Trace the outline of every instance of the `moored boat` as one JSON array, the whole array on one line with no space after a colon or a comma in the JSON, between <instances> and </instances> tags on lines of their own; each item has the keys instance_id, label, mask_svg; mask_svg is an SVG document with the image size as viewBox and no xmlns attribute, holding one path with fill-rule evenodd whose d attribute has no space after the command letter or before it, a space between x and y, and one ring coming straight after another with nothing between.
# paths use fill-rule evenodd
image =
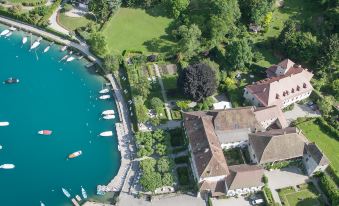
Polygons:
<instances>
[{"instance_id":1,"label":"moored boat","mask_svg":"<svg viewBox=\"0 0 339 206\"><path fill-rule=\"evenodd\" d=\"M41 201L40 200L40 205L43 206L45 206L45 204Z\"/></svg>"},{"instance_id":2,"label":"moored boat","mask_svg":"<svg viewBox=\"0 0 339 206\"><path fill-rule=\"evenodd\" d=\"M9 28L9 30L14 31L16 31L18 29L12 26Z\"/></svg>"},{"instance_id":3,"label":"moored boat","mask_svg":"<svg viewBox=\"0 0 339 206\"><path fill-rule=\"evenodd\" d=\"M51 46L50 45L46 47L43 52L45 53L48 52Z\"/></svg>"},{"instance_id":4,"label":"moored boat","mask_svg":"<svg viewBox=\"0 0 339 206\"><path fill-rule=\"evenodd\" d=\"M80 196L78 195L75 196L76 200L80 202L82 200Z\"/></svg>"},{"instance_id":5,"label":"moored boat","mask_svg":"<svg viewBox=\"0 0 339 206\"><path fill-rule=\"evenodd\" d=\"M71 200L74 206L80 206L77 201L73 198Z\"/></svg>"},{"instance_id":6,"label":"moored boat","mask_svg":"<svg viewBox=\"0 0 339 206\"><path fill-rule=\"evenodd\" d=\"M9 124L9 122L0 122L0 126L8 126Z\"/></svg>"},{"instance_id":7,"label":"moored boat","mask_svg":"<svg viewBox=\"0 0 339 206\"><path fill-rule=\"evenodd\" d=\"M99 91L100 94L104 94L109 92L109 90L110 89L106 88Z\"/></svg>"},{"instance_id":8,"label":"moored boat","mask_svg":"<svg viewBox=\"0 0 339 206\"><path fill-rule=\"evenodd\" d=\"M0 151L3 147L2 144L1 146L0 144Z\"/></svg>"},{"instance_id":9,"label":"moored boat","mask_svg":"<svg viewBox=\"0 0 339 206\"><path fill-rule=\"evenodd\" d=\"M9 78L3 82L6 84L10 84L19 83L19 79L10 77L11 78Z\"/></svg>"},{"instance_id":10,"label":"moored boat","mask_svg":"<svg viewBox=\"0 0 339 206\"><path fill-rule=\"evenodd\" d=\"M87 199L87 193L83 187L81 185L81 190L83 198L86 199Z\"/></svg>"},{"instance_id":11,"label":"moored boat","mask_svg":"<svg viewBox=\"0 0 339 206\"><path fill-rule=\"evenodd\" d=\"M100 132L100 136L105 137L113 136L113 132L111 131L106 131L101 133Z\"/></svg>"},{"instance_id":12,"label":"moored boat","mask_svg":"<svg viewBox=\"0 0 339 206\"><path fill-rule=\"evenodd\" d=\"M0 165L0 169L14 169L15 167L15 165L13 164L2 164L4 165Z\"/></svg>"},{"instance_id":13,"label":"moored boat","mask_svg":"<svg viewBox=\"0 0 339 206\"><path fill-rule=\"evenodd\" d=\"M62 188L62 191L66 197L70 198L71 195L70 194L66 189Z\"/></svg>"},{"instance_id":14,"label":"moored boat","mask_svg":"<svg viewBox=\"0 0 339 206\"><path fill-rule=\"evenodd\" d=\"M65 61L69 62L73 61L75 58L71 56L72 57L67 58L67 60Z\"/></svg>"},{"instance_id":15,"label":"moored boat","mask_svg":"<svg viewBox=\"0 0 339 206\"><path fill-rule=\"evenodd\" d=\"M103 118L107 120L111 119L115 119L115 115L105 115Z\"/></svg>"},{"instance_id":16,"label":"moored boat","mask_svg":"<svg viewBox=\"0 0 339 206\"><path fill-rule=\"evenodd\" d=\"M37 48L40 44L40 41L36 41L31 45L30 50Z\"/></svg>"},{"instance_id":17,"label":"moored boat","mask_svg":"<svg viewBox=\"0 0 339 206\"><path fill-rule=\"evenodd\" d=\"M67 48L67 46L63 46L62 48L61 46L61 51L65 51Z\"/></svg>"},{"instance_id":18,"label":"moored boat","mask_svg":"<svg viewBox=\"0 0 339 206\"><path fill-rule=\"evenodd\" d=\"M103 95L99 97L99 98L103 100L111 98L110 97L110 95Z\"/></svg>"},{"instance_id":19,"label":"moored boat","mask_svg":"<svg viewBox=\"0 0 339 206\"><path fill-rule=\"evenodd\" d=\"M52 133L52 131L50 130L42 130L38 131L38 134L43 135L51 135Z\"/></svg>"},{"instance_id":20,"label":"moored boat","mask_svg":"<svg viewBox=\"0 0 339 206\"><path fill-rule=\"evenodd\" d=\"M28 40L27 36L24 36L22 39L22 44L26 44Z\"/></svg>"},{"instance_id":21,"label":"moored boat","mask_svg":"<svg viewBox=\"0 0 339 206\"><path fill-rule=\"evenodd\" d=\"M73 154L68 155L68 158L73 159L71 158L75 158L81 155L82 153L82 151L80 150L78 151L71 153Z\"/></svg>"},{"instance_id":22,"label":"moored boat","mask_svg":"<svg viewBox=\"0 0 339 206\"><path fill-rule=\"evenodd\" d=\"M114 110L106 110L102 112L102 115L111 115L115 113Z\"/></svg>"},{"instance_id":23,"label":"moored boat","mask_svg":"<svg viewBox=\"0 0 339 206\"><path fill-rule=\"evenodd\" d=\"M68 56L68 55L66 55L60 59L59 62L64 60L69 57Z\"/></svg>"},{"instance_id":24,"label":"moored boat","mask_svg":"<svg viewBox=\"0 0 339 206\"><path fill-rule=\"evenodd\" d=\"M7 30L3 30L0 34L0 36L3 36L10 32L10 30L6 29Z\"/></svg>"},{"instance_id":25,"label":"moored boat","mask_svg":"<svg viewBox=\"0 0 339 206\"><path fill-rule=\"evenodd\" d=\"M10 31L10 32L5 35L5 37L8 37L12 35L14 33Z\"/></svg>"}]
</instances>

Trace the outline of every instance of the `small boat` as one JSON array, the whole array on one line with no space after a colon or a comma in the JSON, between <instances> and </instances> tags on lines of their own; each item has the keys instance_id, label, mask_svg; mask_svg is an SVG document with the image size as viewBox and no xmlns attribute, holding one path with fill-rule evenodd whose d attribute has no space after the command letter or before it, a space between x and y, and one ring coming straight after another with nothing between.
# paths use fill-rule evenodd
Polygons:
<instances>
[{"instance_id":1,"label":"small boat","mask_svg":"<svg viewBox=\"0 0 339 206\"><path fill-rule=\"evenodd\" d=\"M73 159L71 158L75 158L81 155L82 153L82 151L80 150L78 151L77 151L69 155L68 158Z\"/></svg>"},{"instance_id":2,"label":"small boat","mask_svg":"<svg viewBox=\"0 0 339 206\"><path fill-rule=\"evenodd\" d=\"M4 165L0 165L0 169L14 169L15 167L15 165L13 164L2 164Z\"/></svg>"},{"instance_id":3,"label":"small boat","mask_svg":"<svg viewBox=\"0 0 339 206\"><path fill-rule=\"evenodd\" d=\"M2 144L1 146L0 144L0 151L3 147Z\"/></svg>"},{"instance_id":4,"label":"small boat","mask_svg":"<svg viewBox=\"0 0 339 206\"><path fill-rule=\"evenodd\" d=\"M107 120L111 119L115 119L115 115L105 115L103 118Z\"/></svg>"},{"instance_id":5,"label":"small boat","mask_svg":"<svg viewBox=\"0 0 339 206\"><path fill-rule=\"evenodd\" d=\"M36 40L38 41L36 41L31 45L30 50L37 48L40 44L40 41Z\"/></svg>"},{"instance_id":6,"label":"small boat","mask_svg":"<svg viewBox=\"0 0 339 206\"><path fill-rule=\"evenodd\" d=\"M99 91L100 94L104 94L109 92L109 90L110 89L106 88Z\"/></svg>"},{"instance_id":7,"label":"small boat","mask_svg":"<svg viewBox=\"0 0 339 206\"><path fill-rule=\"evenodd\" d=\"M0 34L0 36L3 36L10 32L10 30L6 29L7 30L3 30Z\"/></svg>"},{"instance_id":8,"label":"small boat","mask_svg":"<svg viewBox=\"0 0 339 206\"><path fill-rule=\"evenodd\" d=\"M80 202L82 200L80 196L78 195L75 196L76 200Z\"/></svg>"},{"instance_id":9,"label":"small boat","mask_svg":"<svg viewBox=\"0 0 339 206\"><path fill-rule=\"evenodd\" d=\"M83 198L86 199L87 199L87 193L83 187L81 185L81 190Z\"/></svg>"},{"instance_id":10,"label":"small boat","mask_svg":"<svg viewBox=\"0 0 339 206\"><path fill-rule=\"evenodd\" d=\"M61 51L65 51L67 48L67 46L63 46L61 49Z\"/></svg>"},{"instance_id":11,"label":"small boat","mask_svg":"<svg viewBox=\"0 0 339 206\"><path fill-rule=\"evenodd\" d=\"M9 30L14 31L16 31L18 29L12 26L9 28Z\"/></svg>"},{"instance_id":12,"label":"small boat","mask_svg":"<svg viewBox=\"0 0 339 206\"><path fill-rule=\"evenodd\" d=\"M10 31L10 32L5 35L5 37L9 37L14 33Z\"/></svg>"},{"instance_id":13,"label":"small boat","mask_svg":"<svg viewBox=\"0 0 339 206\"><path fill-rule=\"evenodd\" d=\"M27 36L24 36L22 39L22 44L25 44L28 40Z\"/></svg>"},{"instance_id":14,"label":"small boat","mask_svg":"<svg viewBox=\"0 0 339 206\"><path fill-rule=\"evenodd\" d=\"M51 135L52 133L52 131L50 130L42 130L38 131L38 134L43 135Z\"/></svg>"},{"instance_id":15,"label":"small boat","mask_svg":"<svg viewBox=\"0 0 339 206\"><path fill-rule=\"evenodd\" d=\"M43 206L45 206L45 204L41 201L40 200L40 205Z\"/></svg>"},{"instance_id":16,"label":"small boat","mask_svg":"<svg viewBox=\"0 0 339 206\"><path fill-rule=\"evenodd\" d=\"M13 78L11 77L4 81L5 84L10 84L19 83L19 79Z\"/></svg>"},{"instance_id":17,"label":"small boat","mask_svg":"<svg viewBox=\"0 0 339 206\"><path fill-rule=\"evenodd\" d=\"M78 60L80 60L84 58L84 56L80 56L79 58L78 56Z\"/></svg>"},{"instance_id":18,"label":"small boat","mask_svg":"<svg viewBox=\"0 0 339 206\"><path fill-rule=\"evenodd\" d=\"M66 189L62 188L62 191L66 197L70 198L71 195L70 194Z\"/></svg>"},{"instance_id":19,"label":"small boat","mask_svg":"<svg viewBox=\"0 0 339 206\"><path fill-rule=\"evenodd\" d=\"M77 201L73 198L71 200L74 206L80 206Z\"/></svg>"},{"instance_id":20,"label":"small boat","mask_svg":"<svg viewBox=\"0 0 339 206\"><path fill-rule=\"evenodd\" d=\"M110 95L103 95L99 97L101 100L109 99L110 97Z\"/></svg>"},{"instance_id":21,"label":"small boat","mask_svg":"<svg viewBox=\"0 0 339 206\"><path fill-rule=\"evenodd\" d=\"M73 53L73 51L70 51L69 54L72 55Z\"/></svg>"},{"instance_id":22,"label":"small boat","mask_svg":"<svg viewBox=\"0 0 339 206\"><path fill-rule=\"evenodd\" d=\"M0 126L8 126L9 124L9 122L0 122Z\"/></svg>"},{"instance_id":23,"label":"small boat","mask_svg":"<svg viewBox=\"0 0 339 206\"><path fill-rule=\"evenodd\" d=\"M65 61L69 62L73 61L75 58L71 56L72 57L67 58L67 60Z\"/></svg>"},{"instance_id":24,"label":"small boat","mask_svg":"<svg viewBox=\"0 0 339 206\"><path fill-rule=\"evenodd\" d=\"M102 115L111 115L115 113L114 110L106 110L102 112Z\"/></svg>"},{"instance_id":25,"label":"small boat","mask_svg":"<svg viewBox=\"0 0 339 206\"><path fill-rule=\"evenodd\" d=\"M43 52L44 53L48 52L51 46L50 45L46 47Z\"/></svg>"},{"instance_id":26,"label":"small boat","mask_svg":"<svg viewBox=\"0 0 339 206\"><path fill-rule=\"evenodd\" d=\"M69 57L68 56L68 55L66 55L60 59L59 62L64 60Z\"/></svg>"},{"instance_id":27,"label":"small boat","mask_svg":"<svg viewBox=\"0 0 339 206\"><path fill-rule=\"evenodd\" d=\"M113 132L111 131L106 131L101 133L100 132L100 136L105 137L113 136Z\"/></svg>"}]
</instances>

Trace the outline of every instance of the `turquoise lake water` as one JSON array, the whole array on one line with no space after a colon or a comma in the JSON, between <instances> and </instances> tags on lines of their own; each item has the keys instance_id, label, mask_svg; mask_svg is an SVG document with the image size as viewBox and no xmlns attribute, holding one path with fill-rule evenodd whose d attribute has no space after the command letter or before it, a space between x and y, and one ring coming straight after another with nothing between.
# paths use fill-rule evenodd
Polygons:
<instances>
[{"instance_id":1,"label":"turquoise lake water","mask_svg":"<svg viewBox=\"0 0 339 206\"><path fill-rule=\"evenodd\" d=\"M42 53L48 42L44 41L37 51L28 52L30 40L23 47L21 42L23 31L17 31L7 39L0 37L0 122L5 121L11 122L9 127L0 127L0 144L3 148L0 152L0 164L9 163L15 164L15 169L11 170L0 169L0 206L29 206L40 205L41 200L48 206L71 205L70 201L61 191L61 187L66 188L73 197L77 194L81 195L81 185L86 189L89 196L95 195L97 184L106 184L115 176L120 165L120 154L117 148L117 140L115 135L111 138L105 138L97 136L100 132L111 130L115 132L114 120L104 120L100 119L101 112L108 109L116 108L114 100L98 100L98 91L102 89L103 78L88 71L85 66L86 62L77 60L69 63L59 62L66 52L60 52L60 45L54 45L46 55ZM13 85L2 84L8 77L15 77L20 79L20 83ZM65 159L69 154L82 149L83 154L79 157L71 160ZM49 136L41 136L36 133L43 129L53 130L53 134ZM0 32L6 27L0 25Z\"/></svg>"}]
</instances>

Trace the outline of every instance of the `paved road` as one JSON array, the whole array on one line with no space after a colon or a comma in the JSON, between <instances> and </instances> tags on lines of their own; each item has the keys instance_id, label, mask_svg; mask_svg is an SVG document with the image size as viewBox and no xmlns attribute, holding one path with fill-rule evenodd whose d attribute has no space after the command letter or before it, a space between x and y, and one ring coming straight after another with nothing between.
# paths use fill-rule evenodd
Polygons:
<instances>
[{"instance_id":1,"label":"paved road","mask_svg":"<svg viewBox=\"0 0 339 206\"><path fill-rule=\"evenodd\" d=\"M49 27L57 31L66 35L69 35L69 31L64 28L58 24L57 19L57 17L59 12L62 8L62 6L59 6L58 9L56 9L49 19L49 23L50 23Z\"/></svg>"},{"instance_id":2,"label":"paved road","mask_svg":"<svg viewBox=\"0 0 339 206\"><path fill-rule=\"evenodd\" d=\"M252 205L248 202L250 201L245 200L244 197L241 196L237 198L231 197L233 198L223 199L218 199L212 198L212 200L213 206L250 206Z\"/></svg>"},{"instance_id":3,"label":"paved road","mask_svg":"<svg viewBox=\"0 0 339 206\"><path fill-rule=\"evenodd\" d=\"M305 183L307 181L308 181L309 177L303 174L302 173L299 168L293 167L289 167L291 168L284 168L280 170L266 171L265 170L265 174L268 178L268 185L272 192L273 197L275 201L276 202L281 203L280 199L276 190L277 189L286 188L284 187L294 186Z\"/></svg>"}]
</instances>

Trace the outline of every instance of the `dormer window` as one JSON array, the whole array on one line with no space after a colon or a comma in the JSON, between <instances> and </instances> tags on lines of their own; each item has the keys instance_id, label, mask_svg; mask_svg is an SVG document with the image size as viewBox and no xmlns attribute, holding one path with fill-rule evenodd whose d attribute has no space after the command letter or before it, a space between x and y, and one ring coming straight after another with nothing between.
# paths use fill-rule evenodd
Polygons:
<instances>
[{"instance_id":1,"label":"dormer window","mask_svg":"<svg viewBox=\"0 0 339 206\"><path fill-rule=\"evenodd\" d=\"M291 91L293 94L295 91L293 87Z\"/></svg>"},{"instance_id":2,"label":"dormer window","mask_svg":"<svg viewBox=\"0 0 339 206\"><path fill-rule=\"evenodd\" d=\"M280 98L279 94L276 94L276 99L279 99Z\"/></svg>"},{"instance_id":3,"label":"dormer window","mask_svg":"<svg viewBox=\"0 0 339 206\"><path fill-rule=\"evenodd\" d=\"M298 85L297 87L297 91L300 91L300 86Z\"/></svg>"},{"instance_id":4,"label":"dormer window","mask_svg":"<svg viewBox=\"0 0 339 206\"><path fill-rule=\"evenodd\" d=\"M307 88L307 87L306 83L303 83L303 88Z\"/></svg>"}]
</instances>

